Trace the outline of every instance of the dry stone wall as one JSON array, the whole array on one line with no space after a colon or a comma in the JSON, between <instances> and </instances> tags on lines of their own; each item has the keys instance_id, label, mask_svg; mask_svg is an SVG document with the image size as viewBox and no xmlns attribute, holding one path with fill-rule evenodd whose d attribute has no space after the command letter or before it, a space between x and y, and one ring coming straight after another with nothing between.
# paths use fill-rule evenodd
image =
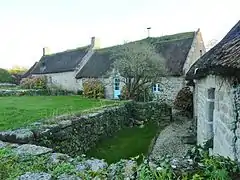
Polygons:
<instances>
[{"instance_id":1,"label":"dry stone wall","mask_svg":"<svg viewBox=\"0 0 240 180\"><path fill-rule=\"evenodd\" d=\"M162 117L170 116L171 112L169 106L155 102L149 103L139 103L129 102L122 105L114 107L109 107L89 114L83 115L76 115L69 117L61 117L61 119L58 119L41 122L37 122L33 124L27 128L14 130L12 131L0 132L0 140L13 143L18 143L22 144L26 143L39 145L54 149L55 151L72 155L81 154L94 147L98 141L102 138L110 136L117 131L125 127L132 126L136 120L140 121L145 120L157 122L162 121L169 122L170 118L167 119Z\"/></svg>"}]
</instances>

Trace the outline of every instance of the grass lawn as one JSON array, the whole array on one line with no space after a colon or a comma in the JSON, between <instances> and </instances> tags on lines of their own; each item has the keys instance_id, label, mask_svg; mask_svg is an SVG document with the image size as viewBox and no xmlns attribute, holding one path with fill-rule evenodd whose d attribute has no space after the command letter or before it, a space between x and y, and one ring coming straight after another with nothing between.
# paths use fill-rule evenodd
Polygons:
<instances>
[{"instance_id":1,"label":"grass lawn","mask_svg":"<svg viewBox=\"0 0 240 180\"><path fill-rule=\"evenodd\" d=\"M85 154L89 157L95 157L100 159L104 159L109 163L113 163L118 161L121 159L129 159L130 157L134 157L138 155L146 155L148 152L149 147L151 143L159 128L158 126L152 123L148 123L150 124L146 124L143 128L136 127L123 129L116 133L115 134L114 136L104 139L98 143L96 148L94 148Z\"/></svg>"},{"instance_id":2,"label":"grass lawn","mask_svg":"<svg viewBox=\"0 0 240 180\"><path fill-rule=\"evenodd\" d=\"M116 103L116 101L104 100L89 99L78 96L23 96L19 97L0 97L0 131L3 130L12 129L24 126L41 119L49 118L53 117L57 115L67 114L73 112L80 112L89 109L111 104Z\"/></svg>"}]
</instances>

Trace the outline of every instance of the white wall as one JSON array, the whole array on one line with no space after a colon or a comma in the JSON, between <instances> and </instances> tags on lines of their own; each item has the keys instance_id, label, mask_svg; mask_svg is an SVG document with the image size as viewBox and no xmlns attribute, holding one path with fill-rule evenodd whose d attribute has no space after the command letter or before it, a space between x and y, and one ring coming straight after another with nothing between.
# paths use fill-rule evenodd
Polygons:
<instances>
[{"instance_id":1,"label":"white wall","mask_svg":"<svg viewBox=\"0 0 240 180\"><path fill-rule=\"evenodd\" d=\"M195 113L197 120L197 136L198 144L202 144L206 141L210 139L213 131L213 144L213 153L218 154L229 157L233 159L235 158L237 154L236 150L239 149L239 156L240 154L240 142L238 146L236 143L236 129L240 131L240 126L237 127L237 123L235 109L235 103L234 99L235 97L231 79L210 75L203 79L196 81L195 88L195 96L194 104L195 108ZM208 121L208 88L215 88L215 93L214 110L212 130L211 129L211 122Z\"/></svg>"},{"instance_id":2,"label":"white wall","mask_svg":"<svg viewBox=\"0 0 240 180\"><path fill-rule=\"evenodd\" d=\"M205 54L206 50L204 44L204 43L201 32L199 31L198 30L195 34L195 37L194 37L192 45L190 49L183 68L183 72L186 76L186 74L190 68L201 56L200 50L202 51L202 55Z\"/></svg>"},{"instance_id":3,"label":"white wall","mask_svg":"<svg viewBox=\"0 0 240 180\"><path fill-rule=\"evenodd\" d=\"M80 79L75 79L75 74L72 70L72 72L52 73L48 74L42 74L46 76L47 76L48 80L48 85L51 86L53 86L52 85L60 88L66 90L77 92L78 90L82 90L82 80ZM36 76L43 76L41 75L33 75Z\"/></svg>"}]
</instances>

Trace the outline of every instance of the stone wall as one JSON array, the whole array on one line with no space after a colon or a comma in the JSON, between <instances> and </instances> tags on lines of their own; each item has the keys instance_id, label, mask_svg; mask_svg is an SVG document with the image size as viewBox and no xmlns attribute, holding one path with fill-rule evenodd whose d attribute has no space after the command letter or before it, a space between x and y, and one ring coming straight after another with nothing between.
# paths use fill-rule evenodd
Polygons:
<instances>
[{"instance_id":1,"label":"stone wall","mask_svg":"<svg viewBox=\"0 0 240 180\"><path fill-rule=\"evenodd\" d=\"M145 103L137 104L132 102L128 102L123 105L114 107L110 107L85 115L74 115L70 117L61 117L60 119L56 119L45 121L45 123L39 122L35 123L26 129L19 129L14 131L0 132L0 140L15 143L28 143L35 144L48 147L53 149L58 152L66 153L72 155L85 153L88 150L94 147L99 140L105 137L111 136L114 132L118 131L124 127L132 126L135 120L147 120L157 122L161 121L164 116L163 121L169 123L170 118L166 119L166 116L170 117L169 107L163 104L159 104L155 102L149 103Z\"/></svg>"},{"instance_id":2,"label":"stone wall","mask_svg":"<svg viewBox=\"0 0 240 180\"><path fill-rule=\"evenodd\" d=\"M164 102L165 102L171 105L172 105L173 102L179 91L184 87L185 87L185 81L184 77L175 77L169 76L171 77L165 77L161 78L160 87L160 92L156 93L154 93L157 101L158 100L161 99L163 103ZM111 76L107 78L99 78L103 83L105 87L105 98L109 99L113 99L114 97L114 76ZM123 83L124 79L125 78L120 77L120 90L122 90L122 89L125 84Z\"/></svg>"},{"instance_id":3,"label":"stone wall","mask_svg":"<svg viewBox=\"0 0 240 180\"><path fill-rule=\"evenodd\" d=\"M197 134L198 144L202 145L208 140L213 139L213 153L218 154L229 157L235 159L237 154L236 149L240 150L240 148L239 144L236 144L236 132L240 131L240 126L237 127L236 121L237 122L235 110L236 103L235 100L235 90L232 83L232 79L225 78L218 76L210 76L196 81L195 89L194 102L195 103L194 114L197 119ZM211 99L209 99L209 88L215 88L214 110L213 113L213 121L211 120L211 116L209 113L211 108ZM240 151L238 152L240 156ZM240 160L239 156L238 159Z\"/></svg>"},{"instance_id":4,"label":"stone wall","mask_svg":"<svg viewBox=\"0 0 240 180\"><path fill-rule=\"evenodd\" d=\"M184 87L185 87L185 81L184 77L165 77L161 79L160 86L160 92L156 93L154 93L156 98L156 100L160 100L167 103L168 104L172 105L179 91Z\"/></svg>"},{"instance_id":5,"label":"stone wall","mask_svg":"<svg viewBox=\"0 0 240 180\"><path fill-rule=\"evenodd\" d=\"M234 149L236 152L236 158L239 162L240 160L240 87L239 83L236 87L235 85L234 92L234 96L235 112L234 114L236 122L234 127L233 131L236 136L234 140L235 140L235 144L234 148L236 149Z\"/></svg>"}]
</instances>

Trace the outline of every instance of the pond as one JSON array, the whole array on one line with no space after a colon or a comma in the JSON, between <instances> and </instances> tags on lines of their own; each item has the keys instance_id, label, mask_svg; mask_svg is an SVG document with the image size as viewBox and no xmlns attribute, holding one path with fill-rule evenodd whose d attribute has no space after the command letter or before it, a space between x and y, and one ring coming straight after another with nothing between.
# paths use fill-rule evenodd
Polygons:
<instances>
[{"instance_id":1,"label":"pond","mask_svg":"<svg viewBox=\"0 0 240 180\"><path fill-rule=\"evenodd\" d=\"M142 127L137 126L130 128L125 128L116 133L112 136L104 139L98 142L97 146L86 153L87 157L94 157L100 159L104 159L109 163L113 163L118 161L121 159L128 159L132 157L135 157L139 155L147 155L149 150L149 148L156 134L158 134L159 128L155 123L149 123L147 124L146 124Z\"/></svg>"}]
</instances>

